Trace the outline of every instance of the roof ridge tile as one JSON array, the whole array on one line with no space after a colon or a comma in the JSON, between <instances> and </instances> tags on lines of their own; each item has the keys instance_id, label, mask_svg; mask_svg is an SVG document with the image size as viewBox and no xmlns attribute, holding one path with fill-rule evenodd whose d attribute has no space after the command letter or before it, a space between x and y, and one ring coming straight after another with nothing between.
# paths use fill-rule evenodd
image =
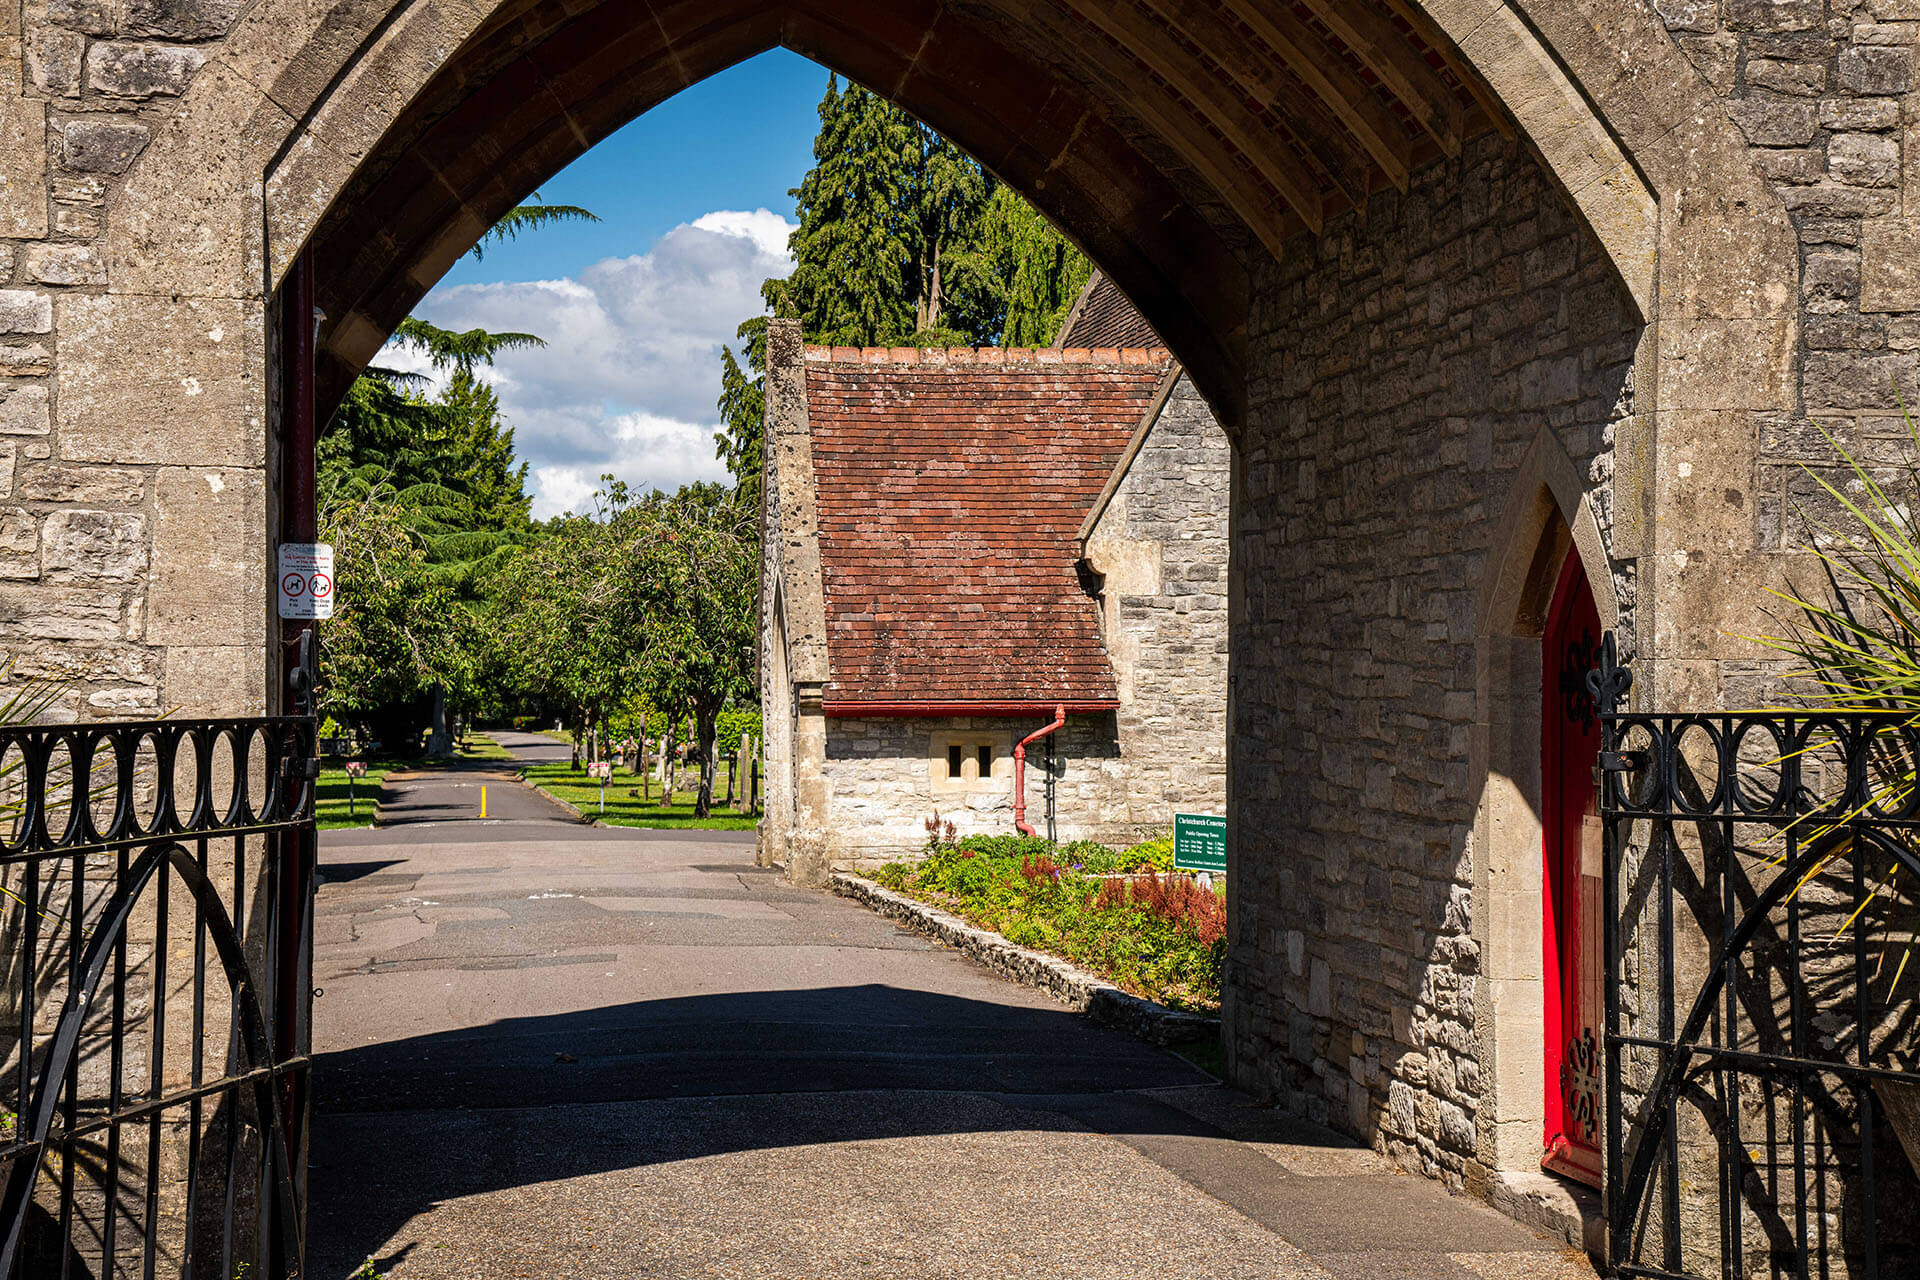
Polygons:
<instances>
[{"instance_id":1,"label":"roof ridge tile","mask_svg":"<svg viewBox=\"0 0 1920 1280\"><path fill-rule=\"evenodd\" d=\"M862 346L806 344L803 358L808 364L941 366L951 364L1007 364L1037 366L1078 365L1137 365L1163 363L1173 358L1166 347L1003 347L997 346L959 347Z\"/></svg>"}]
</instances>

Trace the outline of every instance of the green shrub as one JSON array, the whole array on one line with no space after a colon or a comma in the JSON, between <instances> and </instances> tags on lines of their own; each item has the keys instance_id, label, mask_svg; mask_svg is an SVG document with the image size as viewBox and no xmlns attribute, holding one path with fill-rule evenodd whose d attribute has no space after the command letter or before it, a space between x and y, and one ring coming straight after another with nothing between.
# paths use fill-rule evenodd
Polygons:
<instances>
[{"instance_id":1,"label":"green shrub","mask_svg":"<svg viewBox=\"0 0 1920 1280\"><path fill-rule=\"evenodd\" d=\"M1217 890L1205 890L1184 876L1171 875L1172 842L1166 838L1120 852L1088 840L1060 846L1040 838L1014 835L975 836L954 840L936 818L921 862L888 864L875 875L882 884L949 909L1022 945L1058 954L1097 972L1131 992L1180 1007L1210 1011L1218 1007L1220 971L1224 956L1224 898Z\"/></svg>"},{"instance_id":2,"label":"green shrub","mask_svg":"<svg viewBox=\"0 0 1920 1280\"><path fill-rule=\"evenodd\" d=\"M716 736L719 754L728 755L737 751L742 733L747 733L758 742L763 736L762 714L756 705L730 707L721 712L716 719Z\"/></svg>"},{"instance_id":3,"label":"green shrub","mask_svg":"<svg viewBox=\"0 0 1920 1280\"><path fill-rule=\"evenodd\" d=\"M1172 872L1174 868L1173 857L1174 846L1172 836L1168 835L1133 847L1124 851L1116 851L1097 845L1089 845L1090 849L1099 851L1099 855L1090 855L1083 859L1088 873L1101 874Z\"/></svg>"}]
</instances>

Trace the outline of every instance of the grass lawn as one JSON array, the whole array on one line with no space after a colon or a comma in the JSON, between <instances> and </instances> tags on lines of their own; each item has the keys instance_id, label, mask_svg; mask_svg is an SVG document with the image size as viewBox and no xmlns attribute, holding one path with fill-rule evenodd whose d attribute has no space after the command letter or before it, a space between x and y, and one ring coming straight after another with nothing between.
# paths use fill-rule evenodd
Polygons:
<instances>
[{"instance_id":1,"label":"grass lawn","mask_svg":"<svg viewBox=\"0 0 1920 1280\"><path fill-rule=\"evenodd\" d=\"M495 761L511 761L513 758L510 752L495 741L485 733L480 731L472 731L467 735L466 744L459 752L459 757L463 759Z\"/></svg>"},{"instance_id":2,"label":"grass lawn","mask_svg":"<svg viewBox=\"0 0 1920 1280\"><path fill-rule=\"evenodd\" d=\"M369 760L366 776L352 780L353 812L349 811L349 781L342 761L324 761L316 789L316 822L320 830L371 826L373 822L381 783L388 773L410 767L415 762L393 759Z\"/></svg>"},{"instance_id":3,"label":"grass lawn","mask_svg":"<svg viewBox=\"0 0 1920 1280\"><path fill-rule=\"evenodd\" d=\"M605 812L600 809L601 789L597 781L564 763L530 765L522 771L525 778L546 792L577 807L590 818L598 819L610 825L655 828L746 830L756 826L757 817L736 812L725 805L727 770L722 766L717 775L712 817L701 819L694 818L695 793L684 791L675 793L673 805L661 806L656 788L651 799L643 799L643 779L617 767L605 791Z\"/></svg>"}]
</instances>

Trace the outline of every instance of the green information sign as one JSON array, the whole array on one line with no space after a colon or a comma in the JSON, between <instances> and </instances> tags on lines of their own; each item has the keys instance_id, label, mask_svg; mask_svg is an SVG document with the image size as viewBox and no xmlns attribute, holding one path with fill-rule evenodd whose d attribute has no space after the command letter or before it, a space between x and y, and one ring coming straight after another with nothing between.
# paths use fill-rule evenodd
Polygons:
<instances>
[{"instance_id":1,"label":"green information sign","mask_svg":"<svg viewBox=\"0 0 1920 1280\"><path fill-rule=\"evenodd\" d=\"M1175 867L1180 870L1221 874L1226 873L1226 822L1225 817L1175 813Z\"/></svg>"}]
</instances>

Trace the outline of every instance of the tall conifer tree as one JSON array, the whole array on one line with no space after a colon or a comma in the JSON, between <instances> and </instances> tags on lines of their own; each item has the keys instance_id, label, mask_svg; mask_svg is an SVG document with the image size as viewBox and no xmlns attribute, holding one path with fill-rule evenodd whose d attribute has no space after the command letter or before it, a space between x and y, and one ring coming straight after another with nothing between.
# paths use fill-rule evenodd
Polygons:
<instances>
[{"instance_id":1,"label":"tall conifer tree","mask_svg":"<svg viewBox=\"0 0 1920 1280\"><path fill-rule=\"evenodd\" d=\"M843 345L1048 345L1091 269L1086 259L1022 198L1000 185L960 148L876 94L830 76L814 146L815 164L793 192L799 225L788 242L797 266L789 277L762 286L770 314L800 320L807 341ZM764 318L741 325L742 348L723 347L718 452L742 489L757 495L762 454Z\"/></svg>"},{"instance_id":2,"label":"tall conifer tree","mask_svg":"<svg viewBox=\"0 0 1920 1280\"><path fill-rule=\"evenodd\" d=\"M987 273L1000 290L1004 308L1000 343L1016 347L1048 346L1054 341L1072 306L1091 274L1092 264L1026 201L1004 186L997 188L981 221L977 252L986 259Z\"/></svg>"},{"instance_id":3,"label":"tall conifer tree","mask_svg":"<svg viewBox=\"0 0 1920 1280\"><path fill-rule=\"evenodd\" d=\"M722 392L717 404L723 424L717 434L718 456L725 463L745 501L755 508L759 505L764 449L764 384L766 317L752 318L740 325L736 335L742 342L746 365L744 369L730 347L722 346Z\"/></svg>"}]
</instances>

